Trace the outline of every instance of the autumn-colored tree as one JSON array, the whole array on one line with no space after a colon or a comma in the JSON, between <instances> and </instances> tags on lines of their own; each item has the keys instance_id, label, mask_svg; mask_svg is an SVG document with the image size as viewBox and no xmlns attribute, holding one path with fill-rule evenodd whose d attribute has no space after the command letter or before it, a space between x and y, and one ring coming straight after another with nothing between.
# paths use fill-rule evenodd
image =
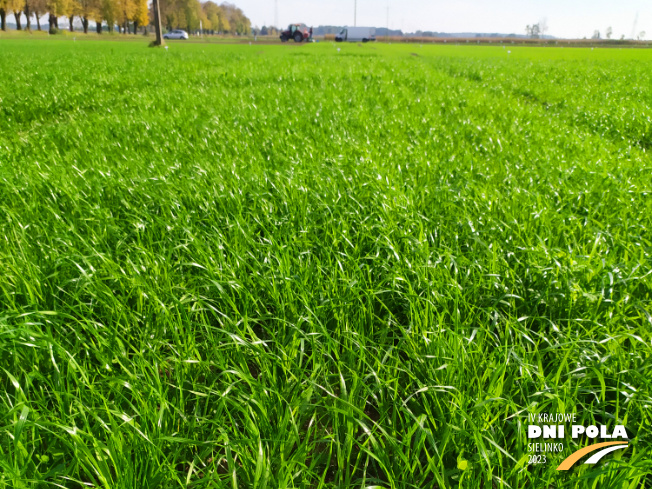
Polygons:
<instances>
[{"instance_id":1,"label":"autumn-colored tree","mask_svg":"<svg viewBox=\"0 0 652 489\"><path fill-rule=\"evenodd\" d=\"M135 0L135 8L133 17L134 27L134 34L136 34L139 27L145 26L149 23L148 8L148 0Z\"/></svg>"},{"instance_id":2,"label":"autumn-colored tree","mask_svg":"<svg viewBox=\"0 0 652 489\"><path fill-rule=\"evenodd\" d=\"M0 0L0 28L2 31L6 31L6 0Z\"/></svg>"},{"instance_id":3,"label":"autumn-colored tree","mask_svg":"<svg viewBox=\"0 0 652 489\"><path fill-rule=\"evenodd\" d=\"M71 1L69 0L48 0L47 4L47 8L50 14L49 19L50 29L54 28L58 28L58 18L63 16L68 17L71 6L70 7Z\"/></svg>"},{"instance_id":4,"label":"autumn-colored tree","mask_svg":"<svg viewBox=\"0 0 652 489\"><path fill-rule=\"evenodd\" d=\"M88 33L89 20L97 18L97 13L100 9L100 4L99 0L74 0L75 6L76 15L80 16L84 33Z\"/></svg>"},{"instance_id":5,"label":"autumn-colored tree","mask_svg":"<svg viewBox=\"0 0 652 489\"><path fill-rule=\"evenodd\" d=\"M210 0L202 4L202 10L205 21L202 18L206 30L219 31L220 22L220 18L224 16L224 14L220 7L214 2Z\"/></svg>"},{"instance_id":6,"label":"autumn-colored tree","mask_svg":"<svg viewBox=\"0 0 652 489\"><path fill-rule=\"evenodd\" d=\"M173 25L176 25L176 16L175 16L173 11L166 11L164 15L162 17L162 21L165 25L166 29L169 31L173 29Z\"/></svg>"},{"instance_id":7,"label":"autumn-colored tree","mask_svg":"<svg viewBox=\"0 0 652 489\"><path fill-rule=\"evenodd\" d=\"M184 2L185 25L188 32L196 31L199 27L199 23L201 16L201 3L197 0L189 0Z\"/></svg>"},{"instance_id":8,"label":"autumn-colored tree","mask_svg":"<svg viewBox=\"0 0 652 489\"><path fill-rule=\"evenodd\" d=\"M23 0L0 0L0 26L3 31L6 31L6 15L10 13L14 14L16 21L17 29L21 30L20 16L21 16L23 8Z\"/></svg>"},{"instance_id":9,"label":"autumn-colored tree","mask_svg":"<svg viewBox=\"0 0 652 489\"><path fill-rule=\"evenodd\" d=\"M13 13L16 19L17 29L22 29L21 18L23 12L27 19L26 28L30 29L31 15L35 16L38 28L41 31L40 18L45 12L49 12L49 29L58 28L58 19L65 16L69 22L69 30L73 31L74 18L78 16L81 20L84 32L88 33L88 27L91 20L95 21L97 32L102 33L102 24L105 20L111 32L117 23L126 35L129 31L129 23L133 21L135 34L139 27L150 24L149 0L0 0L0 28L6 31L6 15ZM211 0L202 4L199 0L159 0L159 14L168 29L183 28L190 32L195 31L202 25L205 30L227 33L231 32L240 35L251 32L251 23L241 10L233 4L226 2L220 5Z\"/></svg>"},{"instance_id":10,"label":"autumn-colored tree","mask_svg":"<svg viewBox=\"0 0 652 489\"><path fill-rule=\"evenodd\" d=\"M229 3L218 4L211 0L201 3L197 0L160 0L161 17L168 30L183 28L191 32L197 30L202 22L204 29L220 32L232 32L240 34L250 33L251 29L250 21L239 8Z\"/></svg>"},{"instance_id":11,"label":"autumn-colored tree","mask_svg":"<svg viewBox=\"0 0 652 489\"><path fill-rule=\"evenodd\" d=\"M28 25L30 16L32 13L35 17L37 25L37 28L40 32L41 28L40 22L40 18L47 10L47 4L46 0L27 0L25 8L25 14L28 19Z\"/></svg>"},{"instance_id":12,"label":"autumn-colored tree","mask_svg":"<svg viewBox=\"0 0 652 489\"><path fill-rule=\"evenodd\" d=\"M190 32L199 28L199 21L202 15L201 5L198 0L161 0L162 17L166 26L170 30L176 28L184 28Z\"/></svg>"},{"instance_id":13,"label":"autumn-colored tree","mask_svg":"<svg viewBox=\"0 0 652 489\"><path fill-rule=\"evenodd\" d=\"M203 9L200 9L199 14L200 26L203 30L203 32L209 31L212 29L212 25L210 21L206 15Z\"/></svg>"},{"instance_id":14,"label":"autumn-colored tree","mask_svg":"<svg viewBox=\"0 0 652 489\"><path fill-rule=\"evenodd\" d=\"M101 14L102 18L106 21L109 32L113 32L115 25L116 20L118 16L118 8L117 3L113 0L100 0L100 11L98 15Z\"/></svg>"},{"instance_id":15,"label":"autumn-colored tree","mask_svg":"<svg viewBox=\"0 0 652 489\"><path fill-rule=\"evenodd\" d=\"M240 35L251 33L251 21L244 14L241 9L230 3L225 2L221 4L221 8L224 13L230 27L228 30L233 33Z\"/></svg>"},{"instance_id":16,"label":"autumn-colored tree","mask_svg":"<svg viewBox=\"0 0 652 489\"><path fill-rule=\"evenodd\" d=\"M231 31L231 25L227 16L226 12L220 6L220 13L217 25L217 29L218 33L227 33Z\"/></svg>"},{"instance_id":17,"label":"autumn-colored tree","mask_svg":"<svg viewBox=\"0 0 652 489\"><path fill-rule=\"evenodd\" d=\"M31 31L31 18L30 20L31 15L29 3L25 0L23 0L23 11L26 18L26 29L27 31Z\"/></svg>"},{"instance_id":18,"label":"autumn-colored tree","mask_svg":"<svg viewBox=\"0 0 652 489\"><path fill-rule=\"evenodd\" d=\"M102 31L102 23L104 19L103 4L102 0L87 0L92 2L89 6L87 13L86 20L82 19L82 23L86 24L84 28L86 33L89 21L90 20L94 21L96 24L96 32L101 35Z\"/></svg>"},{"instance_id":19,"label":"autumn-colored tree","mask_svg":"<svg viewBox=\"0 0 652 489\"><path fill-rule=\"evenodd\" d=\"M76 0L70 0L67 5L66 16L69 21L69 31L72 32L74 31L73 25L74 17L80 15L80 3Z\"/></svg>"},{"instance_id":20,"label":"autumn-colored tree","mask_svg":"<svg viewBox=\"0 0 652 489\"><path fill-rule=\"evenodd\" d=\"M135 11L136 7L135 0L115 0L117 7L117 19L118 25L123 27L124 34L127 34L129 29L128 24L133 18Z\"/></svg>"},{"instance_id":21,"label":"autumn-colored tree","mask_svg":"<svg viewBox=\"0 0 652 489\"><path fill-rule=\"evenodd\" d=\"M94 11L91 17L91 21L92 19L96 24L96 33L98 34L102 34L102 24L104 19L102 14L101 3L97 3L99 8L95 11Z\"/></svg>"},{"instance_id":22,"label":"autumn-colored tree","mask_svg":"<svg viewBox=\"0 0 652 489\"><path fill-rule=\"evenodd\" d=\"M183 0L159 0L160 15L162 22L166 25L167 30L171 30L175 28L180 27L185 19L183 15Z\"/></svg>"},{"instance_id":23,"label":"autumn-colored tree","mask_svg":"<svg viewBox=\"0 0 652 489\"><path fill-rule=\"evenodd\" d=\"M0 0L0 28L2 31L6 31L6 14L11 11L8 8L8 0Z\"/></svg>"}]
</instances>

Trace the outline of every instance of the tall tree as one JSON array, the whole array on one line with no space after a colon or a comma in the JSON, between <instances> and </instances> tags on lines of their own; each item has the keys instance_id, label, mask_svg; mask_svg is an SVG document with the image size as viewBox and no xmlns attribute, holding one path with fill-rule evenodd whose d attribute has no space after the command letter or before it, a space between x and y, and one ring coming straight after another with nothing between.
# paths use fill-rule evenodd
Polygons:
<instances>
[{"instance_id":1,"label":"tall tree","mask_svg":"<svg viewBox=\"0 0 652 489\"><path fill-rule=\"evenodd\" d=\"M538 24L540 37L543 38L545 37L545 33L548 31L548 27L547 18L544 18L540 20Z\"/></svg>"},{"instance_id":2,"label":"tall tree","mask_svg":"<svg viewBox=\"0 0 652 489\"><path fill-rule=\"evenodd\" d=\"M214 2L210 0L202 4L202 9L207 21L205 29L220 31L220 18L224 17L224 14L220 7Z\"/></svg>"},{"instance_id":3,"label":"tall tree","mask_svg":"<svg viewBox=\"0 0 652 489\"><path fill-rule=\"evenodd\" d=\"M5 31L6 31L6 5L7 1L5 0L0 0L0 30Z\"/></svg>"},{"instance_id":4,"label":"tall tree","mask_svg":"<svg viewBox=\"0 0 652 489\"><path fill-rule=\"evenodd\" d=\"M134 0L116 0L118 9L117 10L118 14L117 18L118 24L123 26L123 33L126 34L129 32L129 23L133 18L135 10L136 5Z\"/></svg>"},{"instance_id":5,"label":"tall tree","mask_svg":"<svg viewBox=\"0 0 652 489\"><path fill-rule=\"evenodd\" d=\"M535 38L539 38L540 32L540 26L539 24L535 24L531 26L527 24L526 30L526 34L528 37Z\"/></svg>"},{"instance_id":6,"label":"tall tree","mask_svg":"<svg viewBox=\"0 0 652 489\"><path fill-rule=\"evenodd\" d=\"M58 28L58 18L63 16L68 17L71 6L70 7L71 0L48 0L47 7L49 14L49 19L50 29L54 28Z\"/></svg>"},{"instance_id":7,"label":"tall tree","mask_svg":"<svg viewBox=\"0 0 652 489\"><path fill-rule=\"evenodd\" d=\"M13 11L15 19L16 25L16 29L18 30L22 30L21 22L22 8L19 3L18 5L15 5Z\"/></svg>"},{"instance_id":8,"label":"tall tree","mask_svg":"<svg viewBox=\"0 0 652 489\"><path fill-rule=\"evenodd\" d=\"M27 13L29 9L30 14L33 14L35 18L38 30L41 31L40 18L47 10L47 4L46 0L27 0L26 4L25 15L29 17Z\"/></svg>"},{"instance_id":9,"label":"tall tree","mask_svg":"<svg viewBox=\"0 0 652 489\"><path fill-rule=\"evenodd\" d=\"M153 7L153 11L158 10L161 21L165 26L167 30L172 30L176 24L175 7L176 0L157 0L158 9L154 9L154 4Z\"/></svg>"},{"instance_id":10,"label":"tall tree","mask_svg":"<svg viewBox=\"0 0 652 489\"><path fill-rule=\"evenodd\" d=\"M100 0L100 12L103 19L106 20L109 32L113 32L114 29L118 11L116 2L113 0Z\"/></svg>"},{"instance_id":11,"label":"tall tree","mask_svg":"<svg viewBox=\"0 0 652 489\"><path fill-rule=\"evenodd\" d=\"M220 7L220 13L218 21L217 26L218 33L227 33L231 31L231 25L228 16L223 7Z\"/></svg>"},{"instance_id":12,"label":"tall tree","mask_svg":"<svg viewBox=\"0 0 652 489\"><path fill-rule=\"evenodd\" d=\"M197 0L159 0L160 14L163 21L168 29L183 28L191 32L199 29L201 21L205 29L220 32L231 32L239 34L245 34L251 32L251 23L241 10L231 3L224 3L220 5L211 0L201 3Z\"/></svg>"},{"instance_id":13,"label":"tall tree","mask_svg":"<svg viewBox=\"0 0 652 489\"><path fill-rule=\"evenodd\" d=\"M206 15L202 7L199 12L200 27L202 30L202 34L207 31L211 31L212 29L212 24L211 22Z\"/></svg>"},{"instance_id":14,"label":"tall tree","mask_svg":"<svg viewBox=\"0 0 652 489\"><path fill-rule=\"evenodd\" d=\"M96 33L101 35L102 31L102 25L104 18L104 6L102 0L92 0L93 4L93 8L89 10L88 15L88 19L93 20L96 25Z\"/></svg>"},{"instance_id":15,"label":"tall tree","mask_svg":"<svg viewBox=\"0 0 652 489\"><path fill-rule=\"evenodd\" d=\"M159 4L162 18L163 19L168 30L171 30L177 28L187 28L185 5L192 1L198 1L196 0L159 0Z\"/></svg>"},{"instance_id":16,"label":"tall tree","mask_svg":"<svg viewBox=\"0 0 652 489\"><path fill-rule=\"evenodd\" d=\"M13 13L16 19L17 29L21 31L20 16L23 9L23 0L0 0L0 28L2 31L6 31L6 16L11 13Z\"/></svg>"},{"instance_id":17,"label":"tall tree","mask_svg":"<svg viewBox=\"0 0 652 489\"><path fill-rule=\"evenodd\" d=\"M22 12L23 8L23 0L0 0L0 26L4 32L7 30L7 14L14 12L13 13L16 20L16 29L21 30L20 21L20 16Z\"/></svg>"},{"instance_id":18,"label":"tall tree","mask_svg":"<svg viewBox=\"0 0 652 489\"><path fill-rule=\"evenodd\" d=\"M100 5L98 0L75 0L76 6L76 12L82 21L82 25L84 33L88 33L89 21L97 17L97 13L100 9Z\"/></svg>"},{"instance_id":19,"label":"tall tree","mask_svg":"<svg viewBox=\"0 0 652 489\"><path fill-rule=\"evenodd\" d=\"M69 21L69 31L72 32L74 31L73 20L74 22L74 17L78 15L80 8L79 4L76 0L72 0L68 2L67 1L66 16Z\"/></svg>"},{"instance_id":20,"label":"tall tree","mask_svg":"<svg viewBox=\"0 0 652 489\"><path fill-rule=\"evenodd\" d=\"M134 30L134 34L136 34L139 27L147 25L149 21L148 12L148 0L135 0L135 7L133 16Z\"/></svg>"},{"instance_id":21,"label":"tall tree","mask_svg":"<svg viewBox=\"0 0 652 489\"><path fill-rule=\"evenodd\" d=\"M230 31L239 35L251 33L251 22L244 14L241 9L230 3L226 2L221 4L221 8L224 13L230 27L224 31Z\"/></svg>"},{"instance_id":22,"label":"tall tree","mask_svg":"<svg viewBox=\"0 0 652 489\"><path fill-rule=\"evenodd\" d=\"M102 34L102 25L103 21L102 10L103 9L99 8L92 14L94 15L90 18L96 23L96 33L98 34Z\"/></svg>"},{"instance_id":23,"label":"tall tree","mask_svg":"<svg viewBox=\"0 0 652 489\"><path fill-rule=\"evenodd\" d=\"M20 12L22 11L23 3L22 5L23 0L0 0L0 29L6 32L6 17L8 13L13 13L16 18L17 29L20 30ZM18 15L15 13L18 12Z\"/></svg>"},{"instance_id":24,"label":"tall tree","mask_svg":"<svg viewBox=\"0 0 652 489\"><path fill-rule=\"evenodd\" d=\"M185 26L188 33L195 31L199 28L199 24L201 9L201 3L197 0L189 0L183 2L183 7L185 19Z\"/></svg>"},{"instance_id":25,"label":"tall tree","mask_svg":"<svg viewBox=\"0 0 652 489\"><path fill-rule=\"evenodd\" d=\"M27 31L31 31L31 18L30 20L31 14L30 9L29 2L25 0L23 0L23 11L26 18L26 29Z\"/></svg>"}]
</instances>

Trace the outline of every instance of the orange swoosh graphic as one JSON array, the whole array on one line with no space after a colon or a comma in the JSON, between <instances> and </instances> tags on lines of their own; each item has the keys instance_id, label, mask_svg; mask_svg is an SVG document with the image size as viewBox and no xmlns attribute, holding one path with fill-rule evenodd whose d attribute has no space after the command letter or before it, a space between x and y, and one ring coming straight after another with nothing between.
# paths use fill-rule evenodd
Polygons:
<instances>
[{"instance_id":1,"label":"orange swoosh graphic","mask_svg":"<svg viewBox=\"0 0 652 489\"><path fill-rule=\"evenodd\" d=\"M605 447L616 445L627 445L629 442L602 442L604 443L599 443L585 447L575 452L568 457L558 466L556 470L560 471L569 469L582 457L587 454Z\"/></svg>"}]
</instances>

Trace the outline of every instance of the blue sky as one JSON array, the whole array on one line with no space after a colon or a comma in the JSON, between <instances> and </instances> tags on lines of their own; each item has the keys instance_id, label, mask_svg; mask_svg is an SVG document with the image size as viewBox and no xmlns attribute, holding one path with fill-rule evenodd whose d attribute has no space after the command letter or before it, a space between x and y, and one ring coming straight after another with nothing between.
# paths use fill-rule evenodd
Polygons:
<instances>
[{"instance_id":1,"label":"blue sky","mask_svg":"<svg viewBox=\"0 0 652 489\"><path fill-rule=\"evenodd\" d=\"M638 14L635 31L637 37L641 31L646 31L645 39L652 38L652 0L410 0L357 0L357 25L383 27L387 22L387 7L389 7L389 28L407 31L428 30L447 32L495 32L524 34L526 25L545 19L548 26L548 34L559 37L579 38L590 37L597 28L603 35L609 26L613 29L613 38L631 37L635 20ZM354 0L278 0L278 24L285 25L291 22L304 22L310 25L353 25ZM275 0L229 0L243 10L256 26L273 24L275 16Z\"/></svg>"}]
</instances>

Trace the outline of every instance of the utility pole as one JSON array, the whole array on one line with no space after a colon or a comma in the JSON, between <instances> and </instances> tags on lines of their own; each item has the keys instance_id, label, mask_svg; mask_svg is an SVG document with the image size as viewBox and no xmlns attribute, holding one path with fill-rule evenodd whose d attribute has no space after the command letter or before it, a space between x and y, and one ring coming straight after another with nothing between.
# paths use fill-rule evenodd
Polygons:
<instances>
[{"instance_id":1,"label":"utility pole","mask_svg":"<svg viewBox=\"0 0 652 489\"><path fill-rule=\"evenodd\" d=\"M162 37L162 32L160 15L160 11L159 0L153 0L154 19L156 38L154 42L154 46L160 46L164 45L164 41Z\"/></svg>"},{"instance_id":2,"label":"utility pole","mask_svg":"<svg viewBox=\"0 0 652 489\"><path fill-rule=\"evenodd\" d=\"M278 29L279 28L278 21L278 0L275 0L275 15L274 20L275 24L274 27Z\"/></svg>"},{"instance_id":3,"label":"utility pole","mask_svg":"<svg viewBox=\"0 0 652 489\"><path fill-rule=\"evenodd\" d=\"M387 28L386 35L386 42L390 41L389 40L389 6L387 6L387 13L386 30Z\"/></svg>"},{"instance_id":4,"label":"utility pole","mask_svg":"<svg viewBox=\"0 0 652 489\"><path fill-rule=\"evenodd\" d=\"M633 41L635 38L636 34L636 30L639 14L639 12L637 12L635 17L632 29L631 38Z\"/></svg>"},{"instance_id":5,"label":"utility pole","mask_svg":"<svg viewBox=\"0 0 652 489\"><path fill-rule=\"evenodd\" d=\"M354 28L357 24L357 0L354 0Z\"/></svg>"}]
</instances>

